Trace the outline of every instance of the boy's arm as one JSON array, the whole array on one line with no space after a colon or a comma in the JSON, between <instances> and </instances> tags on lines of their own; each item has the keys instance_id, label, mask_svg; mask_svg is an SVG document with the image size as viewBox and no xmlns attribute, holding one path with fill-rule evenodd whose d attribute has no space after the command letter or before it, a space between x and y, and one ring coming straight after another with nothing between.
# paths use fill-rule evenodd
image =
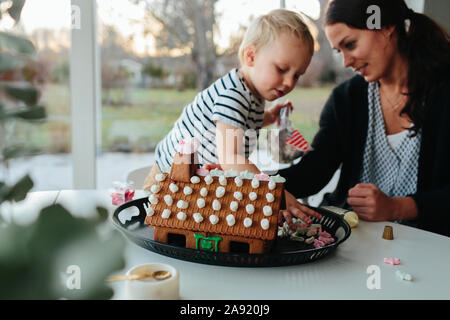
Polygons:
<instances>
[{"instance_id":1,"label":"boy's arm","mask_svg":"<svg viewBox=\"0 0 450 320\"><path fill-rule=\"evenodd\" d=\"M260 170L250 161L245 156L244 151L245 147L243 141L244 131L231 125L224 123L220 121L216 121L216 136L217 156L223 170L233 169L240 172L247 170L256 174L260 173Z\"/></svg>"},{"instance_id":2,"label":"boy's arm","mask_svg":"<svg viewBox=\"0 0 450 320\"><path fill-rule=\"evenodd\" d=\"M275 121L279 120L279 117L281 108L287 107L290 109L290 113L293 109L292 103L288 100L287 101L275 105L268 109L264 111L264 118L262 126L263 127L273 124Z\"/></svg>"}]
</instances>

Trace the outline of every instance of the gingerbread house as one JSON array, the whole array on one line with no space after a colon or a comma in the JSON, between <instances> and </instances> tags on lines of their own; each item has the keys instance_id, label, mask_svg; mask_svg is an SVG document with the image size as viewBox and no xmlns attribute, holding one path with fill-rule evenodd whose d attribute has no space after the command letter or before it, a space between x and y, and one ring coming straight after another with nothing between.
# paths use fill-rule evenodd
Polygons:
<instances>
[{"instance_id":1,"label":"gingerbread house","mask_svg":"<svg viewBox=\"0 0 450 320\"><path fill-rule=\"evenodd\" d=\"M161 173L156 176L157 183L150 187L151 191L145 224L154 227L154 240L159 242L179 245L187 248L219 252L234 252L261 253L269 251L277 233L277 219L278 213L284 203L284 196L283 177L271 177L262 174L257 175L247 172L243 172L200 169L195 163L196 151L184 149L176 155L169 173Z\"/></svg>"}]
</instances>

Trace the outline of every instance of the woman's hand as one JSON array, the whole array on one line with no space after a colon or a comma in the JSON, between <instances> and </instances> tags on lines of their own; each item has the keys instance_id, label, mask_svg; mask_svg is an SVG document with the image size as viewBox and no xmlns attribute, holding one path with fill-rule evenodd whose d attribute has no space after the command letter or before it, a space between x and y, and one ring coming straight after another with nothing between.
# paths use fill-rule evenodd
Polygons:
<instances>
[{"instance_id":1,"label":"woman's hand","mask_svg":"<svg viewBox=\"0 0 450 320\"><path fill-rule=\"evenodd\" d=\"M382 192L375 184L359 183L349 190L347 202L358 215L361 219L371 221L384 221L395 220L395 213L397 209L395 201Z\"/></svg>"},{"instance_id":2,"label":"woman's hand","mask_svg":"<svg viewBox=\"0 0 450 320\"><path fill-rule=\"evenodd\" d=\"M291 230L296 231L297 227L293 222L292 218L295 217L301 219L305 224L310 225L313 221L308 217L311 216L319 219L323 216L304 205L297 201L297 200L293 195L286 191L285 190L286 210L280 210L278 217L278 224L281 226L283 223L283 218L287 222Z\"/></svg>"},{"instance_id":3,"label":"woman's hand","mask_svg":"<svg viewBox=\"0 0 450 320\"><path fill-rule=\"evenodd\" d=\"M284 107L288 107L290 111L290 113L293 109L292 103L290 101L286 101L286 102L278 104L275 105L268 109L264 111L264 116L263 127L266 126L273 124L275 121L279 120L280 109Z\"/></svg>"}]
</instances>

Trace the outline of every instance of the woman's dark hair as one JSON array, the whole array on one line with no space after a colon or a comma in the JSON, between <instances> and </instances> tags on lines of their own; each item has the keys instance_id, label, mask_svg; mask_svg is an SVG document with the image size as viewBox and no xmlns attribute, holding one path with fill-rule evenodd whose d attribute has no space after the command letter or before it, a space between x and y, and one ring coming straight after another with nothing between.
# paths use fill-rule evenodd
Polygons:
<instances>
[{"instance_id":1,"label":"woman's dark hair","mask_svg":"<svg viewBox=\"0 0 450 320\"><path fill-rule=\"evenodd\" d=\"M325 14L324 25L331 25L337 23L344 23L351 27L359 29L368 29L367 20L374 12L367 13L367 8L372 5L377 5L380 9L380 28L394 26L398 37L398 51L408 60L408 75L407 82L409 99L402 112L408 115L415 125L411 128L414 136L422 126L425 112L424 107L432 98L441 85L448 77L450 73L450 42L449 34L432 19L423 14L417 13L407 7L404 0L330 0ZM404 25L409 19L409 29Z\"/></svg>"}]
</instances>

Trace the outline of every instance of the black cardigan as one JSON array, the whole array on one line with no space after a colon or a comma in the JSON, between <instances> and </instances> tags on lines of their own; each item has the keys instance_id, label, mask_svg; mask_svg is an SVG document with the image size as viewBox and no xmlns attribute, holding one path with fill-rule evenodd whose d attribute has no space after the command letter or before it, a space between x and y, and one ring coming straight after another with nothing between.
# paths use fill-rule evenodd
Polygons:
<instances>
[{"instance_id":1,"label":"black cardigan","mask_svg":"<svg viewBox=\"0 0 450 320\"><path fill-rule=\"evenodd\" d=\"M287 181L285 185L288 191L298 198L305 197L317 193L328 183L339 166L342 164L340 178L336 189L333 193L325 195L322 205L333 205L341 207L349 207L347 203L348 190L358 183L362 167L363 153L367 133L368 119L368 102L367 91L368 83L360 76L356 76L339 85L333 90L322 112L319 123L320 127L311 144L314 150L306 154L298 164L279 172ZM436 95L426 107L425 120L422 129L422 139L419 157L417 192L412 196L418 208L418 218L412 223L420 228L445 235L450 237L450 82L446 81Z\"/></svg>"}]
</instances>

